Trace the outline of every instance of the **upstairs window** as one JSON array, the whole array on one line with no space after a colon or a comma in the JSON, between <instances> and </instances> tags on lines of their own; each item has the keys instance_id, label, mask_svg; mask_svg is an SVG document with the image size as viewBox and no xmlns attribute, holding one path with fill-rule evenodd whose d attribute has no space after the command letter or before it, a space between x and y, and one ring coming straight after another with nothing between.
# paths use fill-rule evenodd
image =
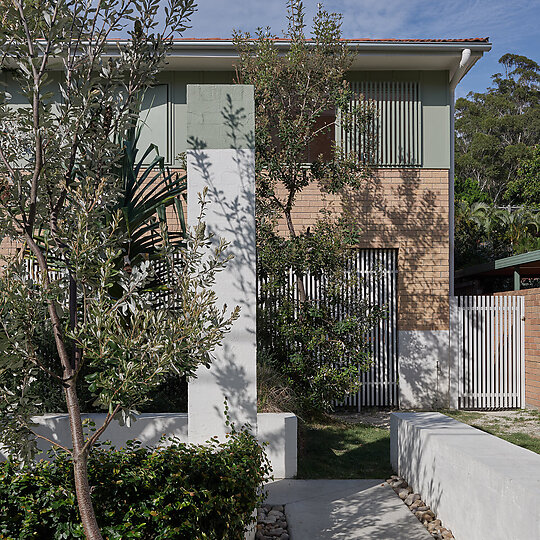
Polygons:
<instances>
[{"instance_id":1,"label":"upstairs window","mask_svg":"<svg viewBox=\"0 0 540 540\"><path fill-rule=\"evenodd\" d=\"M347 153L355 152L361 161L367 164L380 167L420 167L422 163L422 133L420 91L418 82L375 82L363 81L350 83L353 94L350 111L358 107L363 100L368 102L374 113L373 118L368 124L354 126L351 131L347 132L341 128L338 114L335 132L336 143Z\"/></svg>"}]
</instances>

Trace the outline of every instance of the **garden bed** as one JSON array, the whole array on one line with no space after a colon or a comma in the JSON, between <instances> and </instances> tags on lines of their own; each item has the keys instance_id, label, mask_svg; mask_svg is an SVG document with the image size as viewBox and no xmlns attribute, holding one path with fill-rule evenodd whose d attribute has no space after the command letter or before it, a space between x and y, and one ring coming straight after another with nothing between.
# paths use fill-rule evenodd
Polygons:
<instances>
[{"instance_id":1,"label":"garden bed","mask_svg":"<svg viewBox=\"0 0 540 540\"><path fill-rule=\"evenodd\" d=\"M540 454L540 411L532 409L484 411L441 410L440 412L455 419L527 449ZM353 424L367 424L378 428L389 429L391 412L399 412L387 410L367 409L363 412L339 412L331 416L338 421Z\"/></svg>"},{"instance_id":2,"label":"garden bed","mask_svg":"<svg viewBox=\"0 0 540 540\"><path fill-rule=\"evenodd\" d=\"M534 452L540 455L540 412L532 409L525 409L521 410L489 411L440 411L445 414L471 426L491 434Z\"/></svg>"}]
</instances>

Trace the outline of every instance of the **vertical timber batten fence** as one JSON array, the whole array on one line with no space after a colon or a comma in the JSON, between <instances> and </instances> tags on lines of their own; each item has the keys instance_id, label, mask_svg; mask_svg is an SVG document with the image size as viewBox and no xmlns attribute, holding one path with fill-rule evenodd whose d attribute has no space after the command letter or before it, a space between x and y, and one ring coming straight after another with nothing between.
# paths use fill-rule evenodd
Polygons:
<instances>
[{"instance_id":1,"label":"vertical timber batten fence","mask_svg":"<svg viewBox=\"0 0 540 540\"><path fill-rule=\"evenodd\" d=\"M353 289L344 290L343 294L352 295L354 299L365 299L372 305L384 306L388 315L365 337L370 345L372 363L368 371L360 373L361 386L358 392L347 396L343 402L334 404L338 407L353 407L359 409L367 406L398 407L398 362L397 339L397 249L356 249L348 260L347 269L349 275L358 277L358 285ZM306 275L303 280L308 297L316 301L320 298L323 290L324 277ZM274 312L271 300L262 297L261 288L266 282L259 275L258 282L258 303L264 306L267 317L271 320ZM282 293L297 299L296 277L290 270L287 284Z\"/></svg>"},{"instance_id":2,"label":"vertical timber batten fence","mask_svg":"<svg viewBox=\"0 0 540 540\"><path fill-rule=\"evenodd\" d=\"M385 306L387 313L387 317L381 320L377 326L373 328L368 337L371 347L372 364L369 370L360 373L361 386L357 393L349 395L339 406L356 407L358 411L363 407L375 406L386 407L398 407L398 362L397 337L397 250L391 249L367 249L357 251L351 260L349 270L357 273L361 279L358 294L369 301L372 305Z\"/></svg>"},{"instance_id":3,"label":"vertical timber batten fence","mask_svg":"<svg viewBox=\"0 0 540 540\"><path fill-rule=\"evenodd\" d=\"M453 309L457 310L456 327L452 328L452 332L456 332L457 356L458 408L463 409L507 409L524 407L524 387L525 377L524 354L524 298L517 296L462 296L452 298Z\"/></svg>"}]
</instances>

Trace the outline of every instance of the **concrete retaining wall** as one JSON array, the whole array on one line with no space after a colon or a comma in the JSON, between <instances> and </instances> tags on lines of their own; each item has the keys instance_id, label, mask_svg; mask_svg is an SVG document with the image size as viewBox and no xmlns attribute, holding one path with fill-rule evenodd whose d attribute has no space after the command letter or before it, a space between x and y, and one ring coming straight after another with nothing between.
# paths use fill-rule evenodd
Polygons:
<instances>
[{"instance_id":1,"label":"concrete retaining wall","mask_svg":"<svg viewBox=\"0 0 540 540\"><path fill-rule=\"evenodd\" d=\"M265 450L271 463L273 475L277 479L294 477L297 471L297 417L290 413L262 413L257 415L258 441L267 443ZM100 439L109 441L117 448L124 447L127 441L133 439L141 441L144 446L156 446L163 435L177 437L183 442L188 442L188 413L150 413L139 415L130 427L121 424L117 421L113 421ZM47 414L33 419L37 425L35 429L36 433L67 447L71 447L71 442L68 418L66 414ZM83 415L84 418L91 418L99 428L105 417L105 413L101 414ZM38 446L43 452L38 459L47 457L46 451L52 446L39 438ZM0 447L0 460L7 456L7 452Z\"/></svg>"},{"instance_id":2,"label":"concrete retaining wall","mask_svg":"<svg viewBox=\"0 0 540 540\"><path fill-rule=\"evenodd\" d=\"M272 466L272 470L273 474L276 479L296 477L297 469L297 417L291 413L260 413L257 415L258 425L258 432L257 436L259 441L266 443L265 450Z\"/></svg>"},{"instance_id":3,"label":"concrete retaining wall","mask_svg":"<svg viewBox=\"0 0 540 540\"><path fill-rule=\"evenodd\" d=\"M538 510L540 498L540 455L519 447L438 413L393 413L391 417L391 462L395 471L402 476L434 511L446 527L452 530L457 540L527 540L540 537L540 514Z\"/></svg>"}]
</instances>

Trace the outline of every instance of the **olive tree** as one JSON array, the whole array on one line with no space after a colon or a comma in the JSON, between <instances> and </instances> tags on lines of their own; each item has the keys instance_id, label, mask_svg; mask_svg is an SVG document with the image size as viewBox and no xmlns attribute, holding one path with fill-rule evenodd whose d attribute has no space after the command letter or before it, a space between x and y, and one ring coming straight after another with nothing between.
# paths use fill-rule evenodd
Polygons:
<instances>
[{"instance_id":1,"label":"olive tree","mask_svg":"<svg viewBox=\"0 0 540 540\"><path fill-rule=\"evenodd\" d=\"M88 455L113 418L121 415L126 422L155 387L173 373L192 375L198 366L211 364L211 352L230 327L238 312L219 306L213 287L215 274L227 263L224 241L216 249L204 226L204 200L198 225L187 233L182 242L172 242L164 227L151 225L156 218L147 212L145 222L159 237L151 258L128 259L124 187L119 171L126 152L121 142L136 125L141 99L163 66L170 39L185 29L196 7L194 0L172 0L164 7L156 0L101 0L95 3L76 0L9 0L4 3L0 33L0 67L9 87L0 89L0 229L3 240L16 246L8 256L4 248L0 278L0 443L21 460L32 460L40 434L36 433L30 417L40 412L43 399L38 382L45 376L56 382L65 399L71 428L71 454L78 505L85 534L90 539L102 538L93 508L87 470ZM98 405L107 412L104 423L87 432L81 418L79 387L84 383ZM53 363L46 358L46 345L51 339L56 350ZM130 36L117 44L110 38L120 34Z\"/></svg>"}]
</instances>

